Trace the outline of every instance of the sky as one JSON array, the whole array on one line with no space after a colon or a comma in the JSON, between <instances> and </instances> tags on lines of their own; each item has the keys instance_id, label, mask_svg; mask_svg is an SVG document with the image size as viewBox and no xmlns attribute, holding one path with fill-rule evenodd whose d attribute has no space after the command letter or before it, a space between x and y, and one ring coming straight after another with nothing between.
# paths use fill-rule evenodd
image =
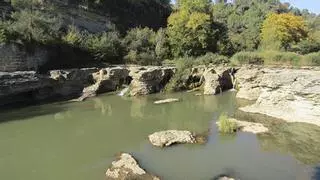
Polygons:
<instances>
[{"instance_id":1,"label":"sky","mask_svg":"<svg viewBox=\"0 0 320 180\"><path fill-rule=\"evenodd\" d=\"M297 7L300 9L307 9L311 12L318 14L320 14L320 0L281 0L281 2L289 2L292 6ZM173 2L176 0L170 0Z\"/></svg>"}]
</instances>

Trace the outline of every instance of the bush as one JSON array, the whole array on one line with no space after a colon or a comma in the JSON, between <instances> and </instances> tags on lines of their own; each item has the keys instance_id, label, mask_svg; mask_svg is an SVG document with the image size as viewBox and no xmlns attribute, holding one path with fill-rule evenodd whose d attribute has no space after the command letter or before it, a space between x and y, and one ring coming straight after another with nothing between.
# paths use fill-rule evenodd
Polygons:
<instances>
[{"instance_id":1,"label":"bush","mask_svg":"<svg viewBox=\"0 0 320 180\"><path fill-rule=\"evenodd\" d=\"M74 26L69 26L67 34L62 37L62 39L65 43L70 45L74 47L79 47L85 42L83 42L85 39L86 38L84 33L82 33Z\"/></svg>"},{"instance_id":2,"label":"bush","mask_svg":"<svg viewBox=\"0 0 320 180\"><path fill-rule=\"evenodd\" d=\"M231 63L236 65L247 64L263 64L264 62L263 58L259 53L255 52L238 52L240 53L236 53L231 59Z\"/></svg>"},{"instance_id":3,"label":"bush","mask_svg":"<svg viewBox=\"0 0 320 180\"><path fill-rule=\"evenodd\" d=\"M177 69L174 75L170 80L168 84L166 85L165 90L168 91L179 91L188 89L186 82L187 82L192 68L195 64L195 60L192 58L180 58L173 61L177 62L176 63L176 67Z\"/></svg>"},{"instance_id":4,"label":"bush","mask_svg":"<svg viewBox=\"0 0 320 180\"><path fill-rule=\"evenodd\" d=\"M297 66L301 65L302 56L298 54L292 52L288 52L270 51L265 51L260 53L264 60L264 64L267 65L292 65Z\"/></svg>"},{"instance_id":5,"label":"bush","mask_svg":"<svg viewBox=\"0 0 320 180\"><path fill-rule=\"evenodd\" d=\"M304 56L303 60L303 64L305 65L309 65L314 66L312 65L319 66L320 64L320 52L315 52L317 53L311 53Z\"/></svg>"},{"instance_id":6,"label":"bush","mask_svg":"<svg viewBox=\"0 0 320 180\"><path fill-rule=\"evenodd\" d=\"M106 62L117 63L121 63L120 61L122 57L122 49L120 36L118 32L105 32L101 34L91 34L87 35L81 46L85 49L92 53L97 60L101 60Z\"/></svg>"},{"instance_id":7,"label":"bush","mask_svg":"<svg viewBox=\"0 0 320 180\"><path fill-rule=\"evenodd\" d=\"M318 42L314 40L304 40L295 45L290 49L290 51L295 52L301 54L306 54L314 52L316 52L320 51L320 42Z\"/></svg>"},{"instance_id":8,"label":"bush","mask_svg":"<svg viewBox=\"0 0 320 180\"><path fill-rule=\"evenodd\" d=\"M230 62L230 61L228 57L216 54L209 52L211 53L208 53L204 55L197 58L196 60L198 64L206 64L204 65L213 64L226 64Z\"/></svg>"},{"instance_id":9,"label":"bush","mask_svg":"<svg viewBox=\"0 0 320 180\"><path fill-rule=\"evenodd\" d=\"M127 32L127 34L123 40L122 44L125 49L126 49L126 53L125 58L126 62L135 64L146 65L158 65L160 60L156 59L155 48L156 47L155 42L156 35L154 31L148 28L134 28Z\"/></svg>"},{"instance_id":10,"label":"bush","mask_svg":"<svg viewBox=\"0 0 320 180\"><path fill-rule=\"evenodd\" d=\"M229 119L227 115L223 113L223 114L220 115L219 118L218 124L219 132L227 134L235 133L237 129L237 125L236 122L233 121Z\"/></svg>"},{"instance_id":11,"label":"bush","mask_svg":"<svg viewBox=\"0 0 320 180\"><path fill-rule=\"evenodd\" d=\"M59 30L61 26L60 20L56 18L42 12L38 11L22 10L23 11L18 11L12 14L13 21L7 29L9 33L14 35L18 39L22 40L26 42L35 42L45 44L51 43L60 39L60 34Z\"/></svg>"}]
</instances>

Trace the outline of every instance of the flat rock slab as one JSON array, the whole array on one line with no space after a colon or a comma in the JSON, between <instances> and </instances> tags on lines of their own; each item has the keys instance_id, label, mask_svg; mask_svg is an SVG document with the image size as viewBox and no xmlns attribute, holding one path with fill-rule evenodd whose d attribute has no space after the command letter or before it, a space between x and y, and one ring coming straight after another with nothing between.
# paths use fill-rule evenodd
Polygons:
<instances>
[{"instance_id":1,"label":"flat rock slab","mask_svg":"<svg viewBox=\"0 0 320 180\"><path fill-rule=\"evenodd\" d=\"M192 133L188 131L170 130L166 130L168 131L163 131L152 133L154 134L149 135L149 141L150 141L152 145L160 147L165 147L169 146L173 144L185 144L187 143L192 144L196 143L196 139Z\"/></svg>"},{"instance_id":2,"label":"flat rock slab","mask_svg":"<svg viewBox=\"0 0 320 180\"><path fill-rule=\"evenodd\" d=\"M125 180L129 179L146 180L160 180L159 178L153 175L149 174L144 170L140 167L136 160L129 154L125 153L123 153L119 156L119 160L113 161L111 166L106 172L106 179L109 180Z\"/></svg>"},{"instance_id":3,"label":"flat rock slab","mask_svg":"<svg viewBox=\"0 0 320 180\"><path fill-rule=\"evenodd\" d=\"M154 104L163 104L168 103L181 101L179 99L171 98L167 98L169 99L159 100L154 102Z\"/></svg>"},{"instance_id":4,"label":"flat rock slab","mask_svg":"<svg viewBox=\"0 0 320 180\"><path fill-rule=\"evenodd\" d=\"M243 132L247 132L256 134L268 132L270 130L263 125L264 124L258 123L244 121L240 121L235 119L229 119L230 121L234 121L237 125L237 129ZM219 123L217 120L216 124L219 125Z\"/></svg>"}]
</instances>

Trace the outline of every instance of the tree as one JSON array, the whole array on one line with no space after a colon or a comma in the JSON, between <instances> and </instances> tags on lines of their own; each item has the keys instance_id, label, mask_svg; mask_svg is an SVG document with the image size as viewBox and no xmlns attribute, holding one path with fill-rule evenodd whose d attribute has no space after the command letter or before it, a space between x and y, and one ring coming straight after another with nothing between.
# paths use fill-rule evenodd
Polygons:
<instances>
[{"instance_id":1,"label":"tree","mask_svg":"<svg viewBox=\"0 0 320 180\"><path fill-rule=\"evenodd\" d=\"M159 64L159 59L156 58L155 50L156 46L155 40L156 36L156 34L152 29L148 28L133 28L127 32L127 34L123 40L122 46L126 48L126 53L125 57L124 57L127 62L136 64L147 65L155 65Z\"/></svg>"},{"instance_id":2,"label":"tree","mask_svg":"<svg viewBox=\"0 0 320 180\"><path fill-rule=\"evenodd\" d=\"M290 13L278 14L273 13L268 15L266 19L263 23L261 35L262 40L264 48L280 50L281 49L288 49L292 43L297 43L306 38L307 36L307 31L306 24L302 16L294 16L296 15Z\"/></svg>"},{"instance_id":3,"label":"tree","mask_svg":"<svg viewBox=\"0 0 320 180\"><path fill-rule=\"evenodd\" d=\"M205 54L207 52L212 50L215 45L214 35L216 30L213 28L213 24L210 13L209 14L210 1L206 0L195 0L197 1L189 0L179 0L178 3L179 7L178 11L172 14L168 19L168 24L167 31L172 53L175 57L187 55L194 56Z\"/></svg>"}]
</instances>

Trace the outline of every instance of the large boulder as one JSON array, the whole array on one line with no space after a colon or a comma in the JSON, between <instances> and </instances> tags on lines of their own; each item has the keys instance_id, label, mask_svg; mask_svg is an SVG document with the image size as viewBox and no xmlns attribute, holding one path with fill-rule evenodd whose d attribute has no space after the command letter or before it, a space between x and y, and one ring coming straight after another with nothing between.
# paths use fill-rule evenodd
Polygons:
<instances>
[{"instance_id":1,"label":"large boulder","mask_svg":"<svg viewBox=\"0 0 320 180\"><path fill-rule=\"evenodd\" d=\"M130 92L128 93L132 96L146 95L149 94L158 92L165 87L165 86L173 75L174 73L174 68L166 67L134 67L130 68L130 77L132 77L132 81L129 88Z\"/></svg>"},{"instance_id":2,"label":"large boulder","mask_svg":"<svg viewBox=\"0 0 320 180\"><path fill-rule=\"evenodd\" d=\"M169 146L173 144L184 144L189 143L191 144L196 143L196 138L191 132L187 131L169 130L165 131L163 131L152 133L154 134L149 135L149 140L154 146L163 147Z\"/></svg>"},{"instance_id":3,"label":"large boulder","mask_svg":"<svg viewBox=\"0 0 320 180\"><path fill-rule=\"evenodd\" d=\"M109 180L126 180L130 179L141 180L160 180L159 178L155 176L148 173L140 167L136 160L129 154L125 153L122 153L116 161L113 161L111 167L107 169L106 174L106 179Z\"/></svg>"},{"instance_id":4,"label":"large boulder","mask_svg":"<svg viewBox=\"0 0 320 180\"><path fill-rule=\"evenodd\" d=\"M233 88L233 70L232 68L222 67L210 67L212 68L207 68L205 72L203 73L204 83L204 87L203 85L205 95L214 95Z\"/></svg>"},{"instance_id":5,"label":"large boulder","mask_svg":"<svg viewBox=\"0 0 320 180\"><path fill-rule=\"evenodd\" d=\"M264 68L257 70L253 70L256 72L254 76L251 76L250 80L246 81L238 81L240 84L240 88L239 92L243 92L244 90L248 90L248 94L246 96L240 95L244 98L252 100L256 99L256 102L252 105L240 109L244 111L255 113L260 113L285 120L289 122L302 122L315 124L320 126L320 71L316 70L292 69ZM243 71L250 72L251 69ZM256 89L260 89L257 92ZM238 77L238 72L236 76Z\"/></svg>"}]
</instances>

